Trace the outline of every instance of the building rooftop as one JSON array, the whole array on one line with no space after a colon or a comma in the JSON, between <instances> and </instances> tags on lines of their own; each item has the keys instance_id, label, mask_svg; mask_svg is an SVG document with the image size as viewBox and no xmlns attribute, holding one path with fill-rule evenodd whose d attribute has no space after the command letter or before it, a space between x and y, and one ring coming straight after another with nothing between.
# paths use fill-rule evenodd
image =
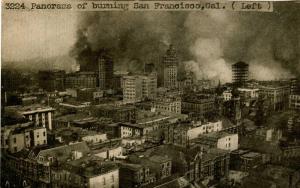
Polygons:
<instances>
[{"instance_id":1,"label":"building rooftop","mask_svg":"<svg viewBox=\"0 0 300 188\"><path fill-rule=\"evenodd\" d=\"M78 142L78 143L66 145L56 147L43 150L40 151L37 156L49 157L53 157L57 159L57 161L61 162L66 161L71 157L72 151L76 151L80 152L84 155L90 152L90 150L86 143L84 142Z\"/></svg>"},{"instance_id":2,"label":"building rooftop","mask_svg":"<svg viewBox=\"0 0 300 188\"><path fill-rule=\"evenodd\" d=\"M246 153L241 156L243 158L255 158L263 156L259 153L255 152L248 152L250 153Z\"/></svg>"},{"instance_id":3,"label":"building rooftop","mask_svg":"<svg viewBox=\"0 0 300 188\"><path fill-rule=\"evenodd\" d=\"M99 157L95 156L88 156L75 160L71 161L66 163L63 167L64 168L71 172L79 175L85 177L89 178L101 175L118 169L117 165L116 164L111 162L107 162L103 161L104 160Z\"/></svg>"},{"instance_id":4,"label":"building rooftop","mask_svg":"<svg viewBox=\"0 0 300 188\"><path fill-rule=\"evenodd\" d=\"M54 111L55 109L51 107L47 106L45 106L38 104L32 104L34 105L22 106L9 106L5 108L8 110L14 110L24 115L31 113L39 112L43 112Z\"/></svg>"},{"instance_id":5,"label":"building rooftop","mask_svg":"<svg viewBox=\"0 0 300 188\"><path fill-rule=\"evenodd\" d=\"M240 61L236 63L231 66L238 67L248 67L249 65L247 63Z\"/></svg>"}]
</instances>

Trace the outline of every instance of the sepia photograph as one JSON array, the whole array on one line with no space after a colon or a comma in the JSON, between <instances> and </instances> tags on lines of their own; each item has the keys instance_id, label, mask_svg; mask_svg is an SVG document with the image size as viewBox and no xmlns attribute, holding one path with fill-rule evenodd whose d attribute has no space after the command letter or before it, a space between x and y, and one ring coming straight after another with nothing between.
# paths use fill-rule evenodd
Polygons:
<instances>
[{"instance_id":1,"label":"sepia photograph","mask_svg":"<svg viewBox=\"0 0 300 188\"><path fill-rule=\"evenodd\" d=\"M2 0L1 5L1 155L0 187L7 188L300 188L300 2L294 1L158 0L146 1L142 0Z\"/></svg>"}]
</instances>

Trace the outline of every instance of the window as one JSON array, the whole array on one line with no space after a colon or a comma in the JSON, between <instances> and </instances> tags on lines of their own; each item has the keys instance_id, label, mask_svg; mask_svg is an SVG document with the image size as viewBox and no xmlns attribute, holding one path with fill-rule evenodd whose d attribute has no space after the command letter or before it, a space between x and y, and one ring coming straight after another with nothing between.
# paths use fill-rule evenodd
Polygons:
<instances>
[{"instance_id":1,"label":"window","mask_svg":"<svg viewBox=\"0 0 300 188\"><path fill-rule=\"evenodd\" d=\"M103 177L103 185L105 185L106 184L105 179L105 177Z\"/></svg>"},{"instance_id":2,"label":"window","mask_svg":"<svg viewBox=\"0 0 300 188\"><path fill-rule=\"evenodd\" d=\"M45 130L43 133L44 138L46 135Z\"/></svg>"},{"instance_id":3,"label":"window","mask_svg":"<svg viewBox=\"0 0 300 188\"><path fill-rule=\"evenodd\" d=\"M16 143L16 138L12 139L14 140L14 143Z\"/></svg>"},{"instance_id":4,"label":"window","mask_svg":"<svg viewBox=\"0 0 300 188\"><path fill-rule=\"evenodd\" d=\"M114 182L114 175L112 175L112 182Z\"/></svg>"}]
</instances>

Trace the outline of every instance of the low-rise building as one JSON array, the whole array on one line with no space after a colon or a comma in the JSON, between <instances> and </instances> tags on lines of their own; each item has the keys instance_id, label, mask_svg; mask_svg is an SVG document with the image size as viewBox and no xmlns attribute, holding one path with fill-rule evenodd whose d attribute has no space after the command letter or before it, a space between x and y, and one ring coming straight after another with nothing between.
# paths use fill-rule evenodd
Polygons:
<instances>
[{"instance_id":1,"label":"low-rise building","mask_svg":"<svg viewBox=\"0 0 300 188\"><path fill-rule=\"evenodd\" d=\"M157 114L151 115L151 113L148 113L147 116L142 117L142 118L137 120L136 123L120 123L119 126L119 134L121 138L133 137L138 136L144 136L152 132L157 130L161 130L169 125L173 118L173 116L167 115Z\"/></svg>"},{"instance_id":2,"label":"low-rise building","mask_svg":"<svg viewBox=\"0 0 300 188\"><path fill-rule=\"evenodd\" d=\"M145 185L152 183L156 181L155 177L153 173L151 175L149 167L145 166L141 164L123 163L121 163L120 170L120 187L122 188L133 187L137 187Z\"/></svg>"},{"instance_id":3,"label":"low-rise building","mask_svg":"<svg viewBox=\"0 0 300 188\"><path fill-rule=\"evenodd\" d=\"M46 128L40 127L25 126L19 125L14 125L16 126L8 127L3 127L1 130L2 133L1 138L1 148L7 149L9 152L14 153L18 152L26 148L34 147L35 146L46 145L47 143L47 132Z\"/></svg>"},{"instance_id":4,"label":"low-rise building","mask_svg":"<svg viewBox=\"0 0 300 188\"><path fill-rule=\"evenodd\" d=\"M114 159L114 158L122 156L123 152L123 148L120 146L114 146L112 147L106 147L99 149L97 149L93 150L93 154L96 156L100 157L104 159Z\"/></svg>"},{"instance_id":5,"label":"low-rise building","mask_svg":"<svg viewBox=\"0 0 300 188\"><path fill-rule=\"evenodd\" d=\"M83 157L83 158L65 163L60 167L52 169L51 183L51 187L57 188L62 187L83 187L96 188L100 187L107 188L119 188L119 170L116 164L110 162L106 162L96 157Z\"/></svg>"},{"instance_id":6,"label":"low-rise building","mask_svg":"<svg viewBox=\"0 0 300 188\"><path fill-rule=\"evenodd\" d=\"M238 134L231 134L224 132L218 132L214 133L210 133L197 138L191 141L192 142L205 146L207 146L211 148L215 148L232 151L238 149Z\"/></svg>"}]
</instances>

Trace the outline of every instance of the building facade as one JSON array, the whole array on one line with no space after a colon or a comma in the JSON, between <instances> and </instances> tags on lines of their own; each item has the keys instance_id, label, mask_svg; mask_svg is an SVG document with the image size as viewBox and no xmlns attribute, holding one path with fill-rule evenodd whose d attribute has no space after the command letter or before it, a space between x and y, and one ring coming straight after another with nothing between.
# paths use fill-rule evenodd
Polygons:
<instances>
[{"instance_id":1,"label":"building facade","mask_svg":"<svg viewBox=\"0 0 300 188\"><path fill-rule=\"evenodd\" d=\"M65 82L66 88L93 88L97 87L98 78L97 73L93 72L77 72L75 73L71 73L66 75L66 79Z\"/></svg>"},{"instance_id":2,"label":"building facade","mask_svg":"<svg viewBox=\"0 0 300 188\"><path fill-rule=\"evenodd\" d=\"M249 65L247 63L243 62L238 62L232 65L232 78L233 84L237 86L241 86L245 85L245 84L248 79L249 69Z\"/></svg>"},{"instance_id":3,"label":"building facade","mask_svg":"<svg viewBox=\"0 0 300 188\"><path fill-rule=\"evenodd\" d=\"M300 95L290 95L289 98L289 109L298 110L300 110Z\"/></svg>"},{"instance_id":4,"label":"building facade","mask_svg":"<svg viewBox=\"0 0 300 188\"><path fill-rule=\"evenodd\" d=\"M163 86L166 88L168 88L172 89L177 88L178 84L177 85L178 60L176 52L173 46L171 45L170 45L168 50L163 58Z\"/></svg>"},{"instance_id":5,"label":"building facade","mask_svg":"<svg viewBox=\"0 0 300 188\"><path fill-rule=\"evenodd\" d=\"M114 79L113 70L113 63L112 59L106 56L100 56L98 59L98 84L99 88L103 90L108 89L112 89L113 85L113 77Z\"/></svg>"}]
</instances>

